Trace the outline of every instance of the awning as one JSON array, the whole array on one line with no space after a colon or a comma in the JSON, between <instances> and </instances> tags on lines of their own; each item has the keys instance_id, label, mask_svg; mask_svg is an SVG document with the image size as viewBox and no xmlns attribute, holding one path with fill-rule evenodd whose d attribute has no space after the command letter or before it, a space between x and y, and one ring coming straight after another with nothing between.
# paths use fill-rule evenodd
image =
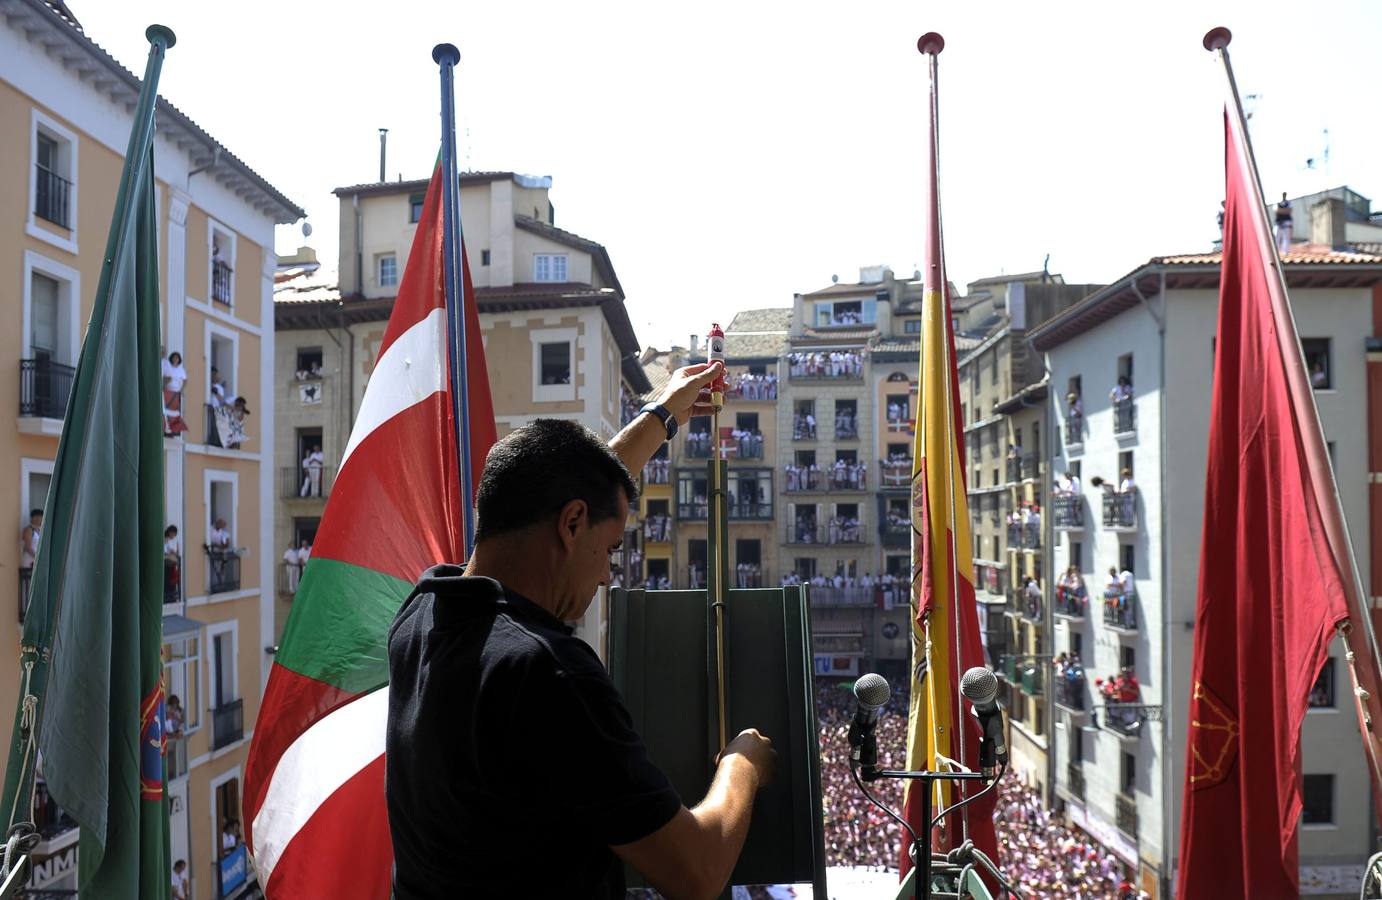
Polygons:
<instances>
[{"instance_id":1,"label":"awning","mask_svg":"<svg viewBox=\"0 0 1382 900\"><path fill-rule=\"evenodd\" d=\"M169 614L162 617L162 633L164 641L196 636L200 633L203 623L178 614Z\"/></svg>"}]
</instances>

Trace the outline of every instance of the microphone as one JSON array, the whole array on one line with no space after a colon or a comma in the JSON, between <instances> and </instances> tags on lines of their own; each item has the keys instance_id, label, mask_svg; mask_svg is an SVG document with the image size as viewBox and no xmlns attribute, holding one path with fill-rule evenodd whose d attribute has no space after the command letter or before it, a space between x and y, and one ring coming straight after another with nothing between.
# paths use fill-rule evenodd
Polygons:
<instances>
[{"instance_id":1,"label":"microphone","mask_svg":"<svg viewBox=\"0 0 1382 900\"><path fill-rule=\"evenodd\" d=\"M858 704L848 734L851 765L868 769L877 765L877 748L874 732L881 708L887 703L892 691L886 679L876 673L869 673L856 680L853 691Z\"/></svg>"},{"instance_id":2,"label":"microphone","mask_svg":"<svg viewBox=\"0 0 1382 900\"><path fill-rule=\"evenodd\" d=\"M962 694L969 699L980 722L983 735L980 748L980 770L987 777L993 777L999 763L1006 765L1009 757L1003 733L1002 713L996 703L998 686L995 674L989 669L979 666L967 670L962 677L960 688Z\"/></svg>"}]
</instances>

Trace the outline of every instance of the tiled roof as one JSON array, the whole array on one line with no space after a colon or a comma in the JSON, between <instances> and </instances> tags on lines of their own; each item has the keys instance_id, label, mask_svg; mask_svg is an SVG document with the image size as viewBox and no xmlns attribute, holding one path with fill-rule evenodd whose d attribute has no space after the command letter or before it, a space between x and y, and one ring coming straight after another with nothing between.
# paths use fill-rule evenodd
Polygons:
<instances>
[{"instance_id":1,"label":"tiled roof","mask_svg":"<svg viewBox=\"0 0 1382 900\"><path fill-rule=\"evenodd\" d=\"M429 178L406 180L364 183L335 188L332 193L338 196L408 193L425 191L430 182ZM512 172L460 172L459 177L461 184L500 181L513 178L516 174Z\"/></svg>"},{"instance_id":2,"label":"tiled roof","mask_svg":"<svg viewBox=\"0 0 1382 900\"><path fill-rule=\"evenodd\" d=\"M992 276L975 280L968 284L973 285L996 284L1027 281L1039 279L1044 275L1054 280L1061 276L1039 270L1034 272L1016 274Z\"/></svg>"},{"instance_id":3,"label":"tiled roof","mask_svg":"<svg viewBox=\"0 0 1382 900\"><path fill-rule=\"evenodd\" d=\"M841 283L833 284L825 288L806 293L804 297L816 298L840 295L868 294L872 295L885 286L883 282L873 283L874 284Z\"/></svg>"},{"instance_id":4,"label":"tiled roof","mask_svg":"<svg viewBox=\"0 0 1382 900\"><path fill-rule=\"evenodd\" d=\"M870 348L874 354L899 353L919 354L921 345L920 335L901 338L892 338L880 340Z\"/></svg>"},{"instance_id":5,"label":"tiled roof","mask_svg":"<svg viewBox=\"0 0 1382 900\"><path fill-rule=\"evenodd\" d=\"M1367 252L1336 250L1326 245L1306 244L1295 244L1281 257L1283 264L1373 264L1382 263L1382 255ZM1222 260L1222 251L1208 253L1155 257L1150 260L1151 265L1219 265Z\"/></svg>"},{"instance_id":6,"label":"tiled roof","mask_svg":"<svg viewBox=\"0 0 1382 900\"><path fill-rule=\"evenodd\" d=\"M646 396L656 395L671 379L671 373L666 364L666 353L659 353L656 357L642 364L642 369L651 387Z\"/></svg>"},{"instance_id":7,"label":"tiled roof","mask_svg":"<svg viewBox=\"0 0 1382 900\"><path fill-rule=\"evenodd\" d=\"M65 4L51 0L0 0L0 13L14 29L42 47L48 54L76 73L94 89L106 95L118 105L134 106L143 82L87 35ZM292 223L306 216L305 210L295 204L160 94L157 98L155 110L156 129L161 136L181 148L199 169L278 224ZM102 77L101 68L112 77Z\"/></svg>"},{"instance_id":8,"label":"tiled roof","mask_svg":"<svg viewBox=\"0 0 1382 900\"><path fill-rule=\"evenodd\" d=\"M781 331L785 332L789 329L792 315L792 307L784 308L765 308L739 311L726 329L727 333L732 332L752 332Z\"/></svg>"},{"instance_id":9,"label":"tiled roof","mask_svg":"<svg viewBox=\"0 0 1382 900\"><path fill-rule=\"evenodd\" d=\"M740 311L726 330L725 353L727 360L777 358L785 351L792 314L792 308L770 308Z\"/></svg>"},{"instance_id":10,"label":"tiled roof","mask_svg":"<svg viewBox=\"0 0 1382 900\"><path fill-rule=\"evenodd\" d=\"M815 341L845 341L850 342L866 340L877 333L877 329L871 326L866 327L855 327L817 328L807 327L803 329L803 339Z\"/></svg>"}]
</instances>

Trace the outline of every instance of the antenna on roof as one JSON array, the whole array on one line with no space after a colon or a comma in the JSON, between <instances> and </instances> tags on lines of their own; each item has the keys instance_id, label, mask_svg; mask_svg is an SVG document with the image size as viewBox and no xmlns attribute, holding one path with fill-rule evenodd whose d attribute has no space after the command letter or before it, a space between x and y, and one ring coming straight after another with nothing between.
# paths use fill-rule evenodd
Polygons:
<instances>
[{"instance_id":1,"label":"antenna on roof","mask_svg":"<svg viewBox=\"0 0 1382 900\"><path fill-rule=\"evenodd\" d=\"M382 185L386 180L386 148L388 128L379 127L380 150L379 181Z\"/></svg>"}]
</instances>

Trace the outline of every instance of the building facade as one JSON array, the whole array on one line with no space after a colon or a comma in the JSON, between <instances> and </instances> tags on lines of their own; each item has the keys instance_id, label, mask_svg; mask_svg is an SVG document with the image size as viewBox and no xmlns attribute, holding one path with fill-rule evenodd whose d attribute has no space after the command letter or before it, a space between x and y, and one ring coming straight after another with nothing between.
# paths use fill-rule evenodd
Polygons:
<instances>
[{"instance_id":1,"label":"building facade","mask_svg":"<svg viewBox=\"0 0 1382 900\"><path fill-rule=\"evenodd\" d=\"M478 305L499 437L541 416L575 420L609 440L628 421L651 386L639 361L639 346L624 306L624 294L606 249L600 244L554 227L549 178L507 173L462 173L460 196L461 218ZM275 325L279 335L274 382L280 421L275 453L279 474L275 532L279 578L277 635L281 633L300 570L287 551L312 542L384 332L415 235L428 182L423 180L364 184L339 188L341 235L338 279L311 270L308 259L292 261L276 292ZM578 632L604 654L605 607L603 594L591 607Z\"/></svg>"},{"instance_id":2,"label":"building facade","mask_svg":"<svg viewBox=\"0 0 1382 900\"><path fill-rule=\"evenodd\" d=\"M1085 598L1062 592L1052 648L1079 660L1079 672L1068 671L1059 692L1052 744L1056 791L1070 821L1099 839L1138 872L1139 887L1165 897L1176 869L1198 577L1219 273L1218 254L1158 258L1035 329L1034 345L1045 354L1051 387L1047 404L1052 426L1045 447L1058 471L1077 475L1080 486L1058 498L1065 510L1047 519L1053 571L1073 567L1083 575ZM1382 432L1373 427L1382 398L1375 359L1382 316L1382 257L1303 244L1282 257L1286 277L1359 566L1377 595L1380 529L1367 489L1382 453ZM1314 691L1303 731L1304 810L1300 828L1301 881L1307 891L1331 893L1374 848L1370 792L1338 641Z\"/></svg>"},{"instance_id":3,"label":"building facade","mask_svg":"<svg viewBox=\"0 0 1382 900\"><path fill-rule=\"evenodd\" d=\"M273 357L272 300L275 225L298 220L304 213L181 112L161 100L156 108L155 166L163 350L180 355L186 379L177 398L187 430L166 437L166 522L179 530L165 561L164 648L166 693L182 702L182 725L169 730L166 755L173 859L186 859L194 898L233 896L256 890L241 846L226 856L221 844L224 825L240 817L240 785L259 700L272 658L263 649L272 643L272 498L273 392L264 373ZM5 0L0 5L0 118L9 137L0 151L0 221L0 283L10 285L15 327L2 346L9 362L0 367L0 395L11 398L15 426L0 438L0 497L10 510L17 536L45 502L73 374L100 271L140 81L88 38L64 6L32 0ZM33 813L45 838L35 854L34 888L75 888L77 831L51 800L41 799ZM223 441L211 406L245 397L247 436ZM17 539L0 552L0 562L13 573L20 622L27 603L28 568ZM18 631L0 649L0 668L18 674ZM18 677L0 678L0 707L12 709L18 699ZM213 547L216 520L223 520L229 547Z\"/></svg>"}]
</instances>

